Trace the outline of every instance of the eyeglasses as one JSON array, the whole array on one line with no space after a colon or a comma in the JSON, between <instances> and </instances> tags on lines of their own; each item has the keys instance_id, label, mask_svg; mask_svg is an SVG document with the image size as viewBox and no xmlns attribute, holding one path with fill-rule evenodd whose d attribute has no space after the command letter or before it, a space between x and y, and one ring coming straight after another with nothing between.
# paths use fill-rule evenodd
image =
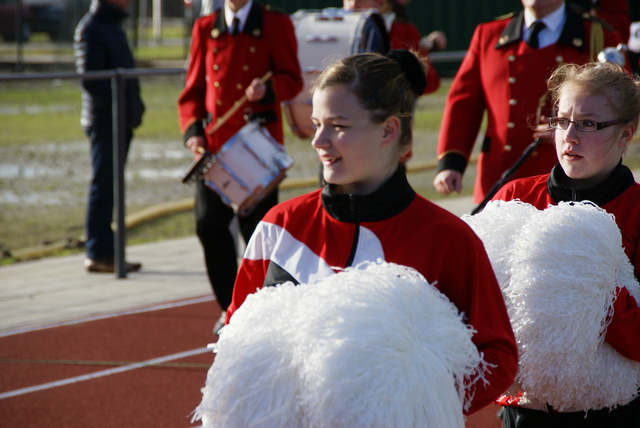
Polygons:
<instances>
[{"instance_id":1,"label":"eyeglasses","mask_svg":"<svg viewBox=\"0 0 640 428\"><path fill-rule=\"evenodd\" d=\"M620 119L603 122L596 122L596 121L587 119L574 121L565 118L555 117L550 117L548 121L551 128L564 130L568 129L570 123L573 123L578 131L589 132L593 132L599 130L618 124L628 122L628 119Z\"/></svg>"}]
</instances>

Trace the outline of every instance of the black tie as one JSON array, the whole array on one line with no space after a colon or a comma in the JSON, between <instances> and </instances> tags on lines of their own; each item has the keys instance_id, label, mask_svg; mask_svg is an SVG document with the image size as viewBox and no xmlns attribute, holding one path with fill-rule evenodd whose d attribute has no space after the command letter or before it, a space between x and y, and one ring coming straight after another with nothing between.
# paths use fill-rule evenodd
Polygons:
<instances>
[{"instance_id":1,"label":"black tie","mask_svg":"<svg viewBox=\"0 0 640 428\"><path fill-rule=\"evenodd\" d=\"M545 24L541 21L536 21L531 25L531 30L526 42L531 48L535 49L539 49L539 43L538 36L541 30L545 29Z\"/></svg>"},{"instance_id":2,"label":"black tie","mask_svg":"<svg viewBox=\"0 0 640 428\"><path fill-rule=\"evenodd\" d=\"M236 17L234 17L232 22L231 33L232 36L236 36L238 34L239 30L239 19Z\"/></svg>"}]
</instances>

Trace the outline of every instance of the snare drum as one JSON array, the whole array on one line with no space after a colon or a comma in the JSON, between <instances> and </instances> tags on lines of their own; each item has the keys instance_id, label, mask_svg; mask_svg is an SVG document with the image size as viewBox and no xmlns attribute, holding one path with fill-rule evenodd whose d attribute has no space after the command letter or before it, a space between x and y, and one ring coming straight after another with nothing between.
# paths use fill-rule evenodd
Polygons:
<instances>
[{"instance_id":1,"label":"snare drum","mask_svg":"<svg viewBox=\"0 0 640 428\"><path fill-rule=\"evenodd\" d=\"M218 153L213 155L206 153L196 160L183 179L183 183L199 177L203 178L206 185L213 190L241 217L248 215L263 198L273 191L276 187L286 176L286 172L293 164L293 160L285 151L282 145L278 144L265 128L261 127L258 122L249 122L229 140L222 146Z\"/></svg>"},{"instance_id":2,"label":"snare drum","mask_svg":"<svg viewBox=\"0 0 640 428\"><path fill-rule=\"evenodd\" d=\"M334 61L349 55L363 52L376 51L384 52L388 50L389 38L381 17L372 9L364 11L347 11L335 8L328 8L320 10L300 10L292 15L298 46L298 57L303 72L304 88L294 99L283 103L287 121L293 133L301 138L313 137L315 131L310 118L312 111L312 97L311 90L313 82L319 72Z\"/></svg>"}]
</instances>

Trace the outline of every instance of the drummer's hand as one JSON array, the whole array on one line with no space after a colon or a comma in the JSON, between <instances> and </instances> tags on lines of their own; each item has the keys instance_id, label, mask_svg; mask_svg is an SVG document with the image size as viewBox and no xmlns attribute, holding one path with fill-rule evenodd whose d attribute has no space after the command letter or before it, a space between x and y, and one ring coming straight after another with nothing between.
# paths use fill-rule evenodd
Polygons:
<instances>
[{"instance_id":1,"label":"drummer's hand","mask_svg":"<svg viewBox=\"0 0 640 428\"><path fill-rule=\"evenodd\" d=\"M549 126L547 118L544 116L540 116L540 122L534 131L533 135L534 139L538 139L538 138L542 139L546 143L554 143L555 137L555 130Z\"/></svg>"},{"instance_id":2,"label":"drummer's hand","mask_svg":"<svg viewBox=\"0 0 640 428\"><path fill-rule=\"evenodd\" d=\"M265 97L266 93L266 86L259 78L255 78L247 88L245 91L248 101L252 102L256 102L261 100Z\"/></svg>"},{"instance_id":3,"label":"drummer's hand","mask_svg":"<svg viewBox=\"0 0 640 428\"><path fill-rule=\"evenodd\" d=\"M419 47L428 53L430 52L441 51L445 50L447 45L447 38L445 33L441 31L436 30L421 38L419 42Z\"/></svg>"},{"instance_id":4,"label":"drummer's hand","mask_svg":"<svg viewBox=\"0 0 640 428\"><path fill-rule=\"evenodd\" d=\"M201 136L192 136L185 142L185 146L193 153L197 155L203 153L206 146L206 141L205 137Z\"/></svg>"},{"instance_id":5,"label":"drummer's hand","mask_svg":"<svg viewBox=\"0 0 640 428\"><path fill-rule=\"evenodd\" d=\"M440 194L447 195L455 191L455 192L460 193L462 189L462 174L457 171L449 169L450 170L444 170L438 173L435 178L433 182L434 187Z\"/></svg>"}]
</instances>

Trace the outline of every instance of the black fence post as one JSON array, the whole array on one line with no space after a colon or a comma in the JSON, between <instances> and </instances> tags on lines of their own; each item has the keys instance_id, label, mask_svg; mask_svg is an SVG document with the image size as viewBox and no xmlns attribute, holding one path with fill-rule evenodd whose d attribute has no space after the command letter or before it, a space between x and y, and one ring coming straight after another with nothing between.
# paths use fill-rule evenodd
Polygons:
<instances>
[{"instance_id":1,"label":"black fence post","mask_svg":"<svg viewBox=\"0 0 640 428\"><path fill-rule=\"evenodd\" d=\"M116 232L114 238L114 251L115 273L117 278L127 278L125 255L126 237L125 214L125 190L124 169L126 148L125 145L126 134L125 117L125 98L124 94L125 86L125 77L122 73L122 69L116 69L111 81L112 87L113 140L113 161L114 183L114 203L116 226Z\"/></svg>"}]
</instances>

